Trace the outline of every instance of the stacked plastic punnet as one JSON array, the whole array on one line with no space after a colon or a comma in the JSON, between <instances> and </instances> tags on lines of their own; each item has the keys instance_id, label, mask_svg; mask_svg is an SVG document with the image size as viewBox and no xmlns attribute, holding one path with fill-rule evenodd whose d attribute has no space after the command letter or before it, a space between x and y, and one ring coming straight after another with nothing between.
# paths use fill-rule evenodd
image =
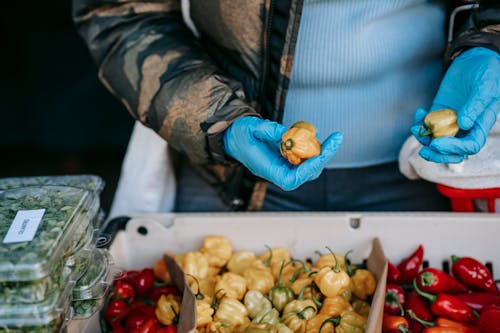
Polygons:
<instances>
[{"instance_id":1,"label":"stacked plastic punnet","mask_svg":"<svg viewBox=\"0 0 500 333\"><path fill-rule=\"evenodd\" d=\"M102 239L98 229L103 215L100 208L99 196L104 186L102 179L94 175L69 175L65 176L24 177L0 179L0 332L63 332L70 320L85 319L99 311L108 291L108 284L112 277L112 260L107 250L99 248L98 243Z\"/></svg>"}]
</instances>

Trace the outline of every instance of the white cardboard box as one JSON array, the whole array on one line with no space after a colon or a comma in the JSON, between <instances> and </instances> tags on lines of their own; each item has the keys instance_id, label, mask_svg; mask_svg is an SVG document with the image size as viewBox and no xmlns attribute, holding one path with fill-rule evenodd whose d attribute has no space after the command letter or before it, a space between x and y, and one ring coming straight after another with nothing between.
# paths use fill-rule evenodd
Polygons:
<instances>
[{"instance_id":1,"label":"white cardboard box","mask_svg":"<svg viewBox=\"0 0 500 333\"><path fill-rule=\"evenodd\" d=\"M421 243L425 250L424 258L430 266L439 267L453 255L474 257L491 265L495 277L500 276L500 218L499 214L475 213L329 213L222 213L166 214L135 216L128 221L125 229L117 233L109 249L117 265L126 269L137 269L153 265L165 250L180 253L198 248L204 236L210 234L225 235L230 239L235 249L247 249L262 253L265 246L286 246L294 257L301 259L309 257L317 250L323 251L327 245L336 252L344 253L352 249L351 260L357 262L367 258L371 251L374 238L378 238L388 259L397 262L411 253ZM70 324L69 332L80 332L99 333L97 316L84 322ZM374 330L366 332L378 332Z\"/></svg>"}]
</instances>

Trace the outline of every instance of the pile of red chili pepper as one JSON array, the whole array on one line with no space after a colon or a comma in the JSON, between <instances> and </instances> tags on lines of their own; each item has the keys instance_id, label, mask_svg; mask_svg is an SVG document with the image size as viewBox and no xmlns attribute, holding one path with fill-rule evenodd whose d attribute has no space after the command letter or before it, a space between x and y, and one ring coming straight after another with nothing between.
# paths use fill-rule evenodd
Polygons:
<instances>
[{"instance_id":1,"label":"pile of red chili pepper","mask_svg":"<svg viewBox=\"0 0 500 333\"><path fill-rule=\"evenodd\" d=\"M449 273L436 267L423 267L424 255L424 247L420 244L415 251L398 263L389 262L387 284L385 298L383 324L383 332L394 333L494 333L500 332L500 292L490 270L485 264L475 258L466 256L460 257L452 255Z\"/></svg>"},{"instance_id":2,"label":"pile of red chili pepper","mask_svg":"<svg viewBox=\"0 0 500 333\"><path fill-rule=\"evenodd\" d=\"M180 294L176 287L159 278L156 273L152 268L145 268L141 270L131 270L123 272L114 279L110 296L101 312L101 328L103 332L120 333L176 333L180 300Z\"/></svg>"}]
</instances>

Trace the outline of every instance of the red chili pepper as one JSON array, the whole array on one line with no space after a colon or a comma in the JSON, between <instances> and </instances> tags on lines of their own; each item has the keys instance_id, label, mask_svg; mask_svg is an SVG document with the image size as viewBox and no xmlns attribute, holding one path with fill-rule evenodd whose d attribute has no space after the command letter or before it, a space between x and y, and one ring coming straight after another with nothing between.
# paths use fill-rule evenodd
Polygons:
<instances>
[{"instance_id":1,"label":"red chili pepper","mask_svg":"<svg viewBox=\"0 0 500 333\"><path fill-rule=\"evenodd\" d=\"M175 325L169 325L169 326L161 328L157 328L156 333L177 333L177 329Z\"/></svg>"},{"instance_id":2,"label":"red chili pepper","mask_svg":"<svg viewBox=\"0 0 500 333\"><path fill-rule=\"evenodd\" d=\"M177 294L179 293L176 287L167 285L161 285L163 286L153 287L153 288L150 292L150 293L148 297L151 301L156 302L157 302L161 295Z\"/></svg>"},{"instance_id":3,"label":"red chili pepper","mask_svg":"<svg viewBox=\"0 0 500 333\"><path fill-rule=\"evenodd\" d=\"M418 274L416 279L418 287L424 292L437 293L447 292L452 293L462 293L468 291L467 287L458 281L453 277L440 269L431 267L428 267L421 270Z\"/></svg>"},{"instance_id":4,"label":"red chili pepper","mask_svg":"<svg viewBox=\"0 0 500 333\"><path fill-rule=\"evenodd\" d=\"M419 322L424 327L423 333L475 333L479 333L476 327L468 325L467 324L440 317L433 321L427 321L423 320L415 315L411 310L409 313L410 317Z\"/></svg>"},{"instance_id":5,"label":"red chili pepper","mask_svg":"<svg viewBox=\"0 0 500 333\"><path fill-rule=\"evenodd\" d=\"M156 319L154 319L150 318L145 321L139 326L136 328L129 331L127 332L134 333L155 333L157 332L156 325Z\"/></svg>"},{"instance_id":6,"label":"red chili pepper","mask_svg":"<svg viewBox=\"0 0 500 333\"><path fill-rule=\"evenodd\" d=\"M133 284L133 281L135 278L140 272L139 270L127 270L129 271L124 271L119 274L119 275L115 277L115 281L120 280L122 280L130 283Z\"/></svg>"},{"instance_id":7,"label":"red chili pepper","mask_svg":"<svg viewBox=\"0 0 500 333\"><path fill-rule=\"evenodd\" d=\"M413 280L417 275L423 262L424 250L423 245L420 244L414 252L409 256L401 261L397 266L401 274L400 280L400 284L411 284Z\"/></svg>"},{"instance_id":8,"label":"red chili pepper","mask_svg":"<svg viewBox=\"0 0 500 333\"><path fill-rule=\"evenodd\" d=\"M500 292L488 268L482 263L476 259L471 257L464 257L452 256L452 263L451 270L453 275L460 281L471 289L485 291L497 294L500 294Z\"/></svg>"},{"instance_id":9,"label":"red chili pepper","mask_svg":"<svg viewBox=\"0 0 500 333\"><path fill-rule=\"evenodd\" d=\"M122 279L120 279L115 281L113 288L113 292L114 296L118 299L123 299L129 302L129 303L134 301L135 295L135 291L133 285L128 282Z\"/></svg>"},{"instance_id":10,"label":"red chili pepper","mask_svg":"<svg viewBox=\"0 0 500 333\"><path fill-rule=\"evenodd\" d=\"M478 328L481 333L500 333L500 306L495 304L491 304L484 307L477 322Z\"/></svg>"},{"instance_id":11,"label":"red chili pepper","mask_svg":"<svg viewBox=\"0 0 500 333\"><path fill-rule=\"evenodd\" d=\"M386 313L383 314L382 332L386 333L393 330L397 332L404 333L409 333L409 326L408 322L406 318L402 316L391 315Z\"/></svg>"},{"instance_id":12,"label":"red chili pepper","mask_svg":"<svg viewBox=\"0 0 500 333\"><path fill-rule=\"evenodd\" d=\"M155 307L143 304L135 305L129 310L129 311L125 319L125 327L126 331L130 331L138 328L151 319L154 319L156 325Z\"/></svg>"},{"instance_id":13,"label":"red chili pepper","mask_svg":"<svg viewBox=\"0 0 500 333\"><path fill-rule=\"evenodd\" d=\"M123 326L119 326L114 328L111 330L111 333L125 333L125 330Z\"/></svg>"},{"instance_id":14,"label":"red chili pepper","mask_svg":"<svg viewBox=\"0 0 500 333\"><path fill-rule=\"evenodd\" d=\"M388 265L387 282L390 283L399 283L399 281L401 277L401 273L398 267L393 263L389 261L388 260Z\"/></svg>"},{"instance_id":15,"label":"red chili pepper","mask_svg":"<svg viewBox=\"0 0 500 333\"><path fill-rule=\"evenodd\" d=\"M493 294L488 292L467 292L469 293L455 294L456 297L461 300L474 310L481 311L486 305L493 304L500 306L500 295Z\"/></svg>"},{"instance_id":16,"label":"red chili pepper","mask_svg":"<svg viewBox=\"0 0 500 333\"><path fill-rule=\"evenodd\" d=\"M153 269L149 268L145 268L138 273L133 279L133 282L132 282L137 294L141 296L146 296L152 288L154 283L155 278Z\"/></svg>"},{"instance_id":17,"label":"red chili pepper","mask_svg":"<svg viewBox=\"0 0 500 333\"><path fill-rule=\"evenodd\" d=\"M466 304L452 294L442 293L436 295L424 292L419 289L417 285L415 280L413 285L416 291L422 296L428 299L431 303L431 311L437 316L438 316L454 320L456 321L468 323L474 320L473 312Z\"/></svg>"},{"instance_id":18,"label":"red chili pepper","mask_svg":"<svg viewBox=\"0 0 500 333\"><path fill-rule=\"evenodd\" d=\"M405 309L406 317L408 320L411 332L414 333L420 333L424 330L424 326L416 320L409 316L409 312L413 313L420 318L427 321L430 321L434 319L434 316L430 309L430 305L428 301L424 298L419 295L416 291L412 290L406 294L405 303Z\"/></svg>"},{"instance_id":19,"label":"red chili pepper","mask_svg":"<svg viewBox=\"0 0 500 333\"><path fill-rule=\"evenodd\" d=\"M127 303L121 299L116 300L111 300L104 310L104 317L106 321L113 328L117 328L115 327L121 326L121 321L126 315L128 311L127 307L128 307Z\"/></svg>"},{"instance_id":20,"label":"red chili pepper","mask_svg":"<svg viewBox=\"0 0 500 333\"><path fill-rule=\"evenodd\" d=\"M404 313L405 293L403 289L400 285L392 283L387 283L386 287L384 307L384 312L393 315L402 314Z\"/></svg>"}]
</instances>

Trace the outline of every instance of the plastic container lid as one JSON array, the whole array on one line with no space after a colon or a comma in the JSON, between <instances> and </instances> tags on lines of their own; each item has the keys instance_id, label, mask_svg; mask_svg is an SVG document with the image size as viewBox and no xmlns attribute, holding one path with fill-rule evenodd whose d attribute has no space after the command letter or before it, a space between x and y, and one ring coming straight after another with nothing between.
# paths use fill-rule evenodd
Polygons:
<instances>
[{"instance_id":1,"label":"plastic container lid","mask_svg":"<svg viewBox=\"0 0 500 333\"><path fill-rule=\"evenodd\" d=\"M72 187L48 186L41 187L29 187L0 191L0 281L26 281L39 279L48 275L68 256L74 246L73 242L81 237L86 227L90 224L89 217L97 211L97 201L94 194L86 190Z\"/></svg>"},{"instance_id":2,"label":"plastic container lid","mask_svg":"<svg viewBox=\"0 0 500 333\"><path fill-rule=\"evenodd\" d=\"M58 332L64 324L71 305L71 293L74 283L70 280L71 271L68 267L63 270L64 283L60 284L65 287L57 292L51 293L47 299L42 302L29 304L18 304L14 305L0 304L0 332Z\"/></svg>"},{"instance_id":3,"label":"plastic container lid","mask_svg":"<svg viewBox=\"0 0 500 333\"><path fill-rule=\"evenodd\" d=\"M105 183L102 178L96 175L60 175L56 176L45 176L23 177L18 177L0 178L0 190L4 190L30 186L67 186L79 188L94 192L98 194L103 190Z\"/></svg>"},{"instance_id":4,"label":"plastic container lid","mask_svg":"<svg viewBox=\"0 0 500 333\"><path fill-rule=\"evenodd\" d=\"M108 285L107 277L109 272L112 261L111 257L108 251L104 249L95 249L92 253L87 269L77 281L73 289L73 301L94 299L101 298L106 292Z\"/></svg>"}]
</instances>

